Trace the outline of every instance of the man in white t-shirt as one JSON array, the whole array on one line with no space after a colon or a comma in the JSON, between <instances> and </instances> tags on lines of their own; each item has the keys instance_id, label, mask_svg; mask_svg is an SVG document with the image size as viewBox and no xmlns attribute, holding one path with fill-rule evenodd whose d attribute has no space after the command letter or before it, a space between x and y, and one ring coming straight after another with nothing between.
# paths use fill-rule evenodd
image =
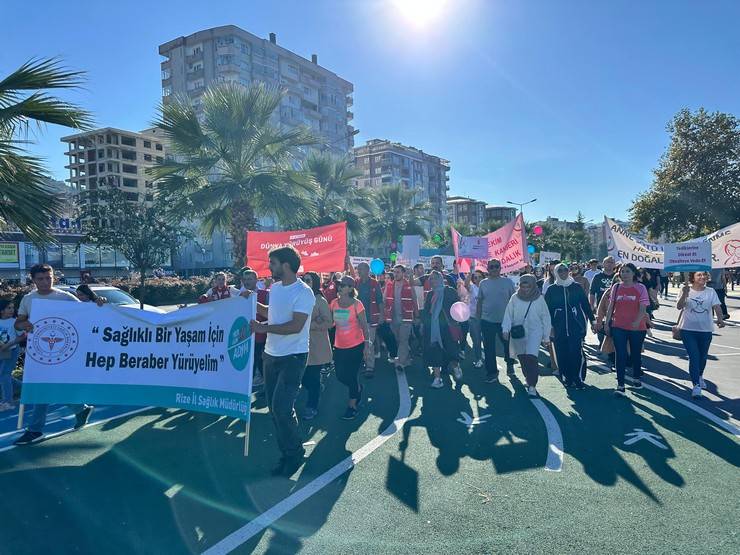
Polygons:
<instances>
[{"instance_id":1,"label":"man in white t-shirt","mask_svg":"<svg viewBox=\"0 0 740 555\"><path fill-rule=\"evenodd\" d=\"M315 301L313 290L296 276L301 263L300 255L291 245L274 249L269 254L269 265L272 276L276 281L270 289L269 307L257 302L257 312L267 318L267 322L251 321L251 328L254 333L267 333L267 338L263 355L263 370L267 404L275 425L277 440L282 456L273 474L291 476L303 463L305 451L303 447L294 408L308 356L310 319ZM248 296L252 292L246 291L241 295Z\"/></svg>"},{"instance_id":2,"label":"man in white t-shirt","mask_svg":"<svg viewBox=\"0 0 740 555\"><path fill-rule=\"evenodd\" d=\"M39 299L58 301L79 302L78 298L72 294L53 287L54 281L54 273L52 267L47 264L36 264L30 270L31 277L36 289L25 295L21 300L15 325L16 329L32 333L34 328L31 319L32 300ZM13 443L17 445L26 445L39 440L43 435L42 431L45 424L48 410L48 404L36 404L25 433ZM69 405L75 414L76 418L74 429L78 429L86 424L93 407L84 405Z\"/></svg>"},{"instance_id":3,"label":"man in white t-shirt","mask_svg":"<svg viewBox=\"0 0 740 555\"><path fill-rule=\"evenodd\" d=\"M590 285L594 278L599 272L598 265L598 261L595 259L591 259L588 263L589 269L584 272L584 276L588 281Z\"/></svg>"}]
</instances>

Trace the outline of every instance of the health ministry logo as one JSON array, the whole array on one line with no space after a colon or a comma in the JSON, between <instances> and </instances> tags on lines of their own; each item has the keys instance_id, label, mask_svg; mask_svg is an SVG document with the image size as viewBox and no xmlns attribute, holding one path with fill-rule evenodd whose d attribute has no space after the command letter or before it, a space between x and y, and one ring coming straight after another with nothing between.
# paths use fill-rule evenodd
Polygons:
<instances>
[{"instance_id":1,"label":"health ministry logo","mask_svg":"<svg viewBox=\"0 0 740 555\"><path fill-rule=\"evenodd\" d=\"M78 346L78 334L76 329L69 321L59 318L44 318L35 323L28 353L32 359L42 364L55 365L67 361L75 352Z\"/></svg>"},{"instance_id":2,"label":"health ministry logo","mask_svg":"<svg viewBox=\"0 0 740 555\"><path fill-rule=\"evenodd\" d=\"M234 322L229 332L227 349L230 360L233 366L236 370L241 371L245 369L250 358L252 345L251 336L248 321L243 317L238 317Z\"/></svg>"}]
</instances>

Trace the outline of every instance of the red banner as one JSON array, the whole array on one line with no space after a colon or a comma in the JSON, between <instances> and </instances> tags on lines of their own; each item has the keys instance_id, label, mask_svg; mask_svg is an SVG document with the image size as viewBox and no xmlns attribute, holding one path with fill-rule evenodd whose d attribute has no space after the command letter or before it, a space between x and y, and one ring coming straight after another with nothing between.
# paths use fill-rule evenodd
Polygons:
<instances>
[{"instance_id":1,"label":"red banner","mask_svg":"<svg viewBox=\"0 0 740 555\"><path fill-rule=\"evenodd\" d=\"M527 245L525 227L520 213L515 219L497 230L486 235L488 242L488 258L501 260L502 265L502 273L511 273L524 267L527 263ZM477 262L476 268L487 272L487 260L479 260L475 261L465 258L458 258L458 246L461 235L452 227L451 232L455 255L458 261L458 272L469 272L472 262Z\"/></svg>"},{"instance_id":2,"label":"red banner","mask_svg":"<svg viewBox=\"0 0 740 555\"><path fill-rule=\"evenodd\" d=\"M335 224L303 230L268 232L248 231L246 235L246 262L260 277L269 275L269 265L268 252L274 248L287 245L293 245L301 256L301 265L300 272L310 271L323 272L342 271L345 267L347 247L346 221Z\"/></svg>"}]
</instances>

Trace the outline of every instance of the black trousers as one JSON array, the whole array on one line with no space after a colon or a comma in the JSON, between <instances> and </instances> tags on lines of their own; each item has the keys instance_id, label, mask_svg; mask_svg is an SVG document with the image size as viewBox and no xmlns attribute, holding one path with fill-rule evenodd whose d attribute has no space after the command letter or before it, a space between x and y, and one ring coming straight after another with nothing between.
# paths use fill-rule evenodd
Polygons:
<instances>
[{"instance_id":1,"label":"black trousers","mask_svg":"<svg viewBox=\"0 0 740 555\"><path fill-rule=\"evenodd\" d=\"M376 339L379 337L385 344L389 354L393 358L398 357L398 347L396 339L389 324L386 322L379 325L376 332Z\"/></svg>"},{"instance_id":2,"label":"black trousers","mask_svg":"<svg viewBox=\"0 0 740 555\"><path fill-rule=\"evenodd\" d=\"M723 316L726 317L728 316L728 311L726 303L726 289L715 289L716 292L719 299Z\"/></svg>"},{"instance_id":3,"label":"black trousers","mask_svg":"<svg viewBox=\"0 0 740 555\"><path fill-rule=\"evenodd\" d=\"M325 365L307 365L303 375L301 384L305 388L308 397L306 405L308 407L317 410L321 391L321 370Z\"/></svg>"},{"instance_id":4,"label":"black trousers","mask_svg":"<svg viewBox=\"0 0 740 555\"><path fill-rule=\"evenodd\" d=\"M287 355L276 357L263 353L263 367L267 405L275 426L277 443L285 458L296 457L304 452L297 419L294 410L294 406L299 390L307 359L307 353Z\"/></svg>"},{"instance_id":5,"label":"black trousers","mask_svg":"<svg viewBox=\"0 0 740 555\"><path fill-rule=\"evenodd\" d=\"M583 350L583 338L576 336L568 336L564 334L561 336L557 337L553 340L558 367L564 379L566 384L579 384L585 380L586 370L586 359Z\"/></svg>"},{"instance_id":6,"label":"black trousers","mask_svg":"<svg viewBox=\"0 0 740 555\"><path fill-rule=\"evenodd\" d=\"M335 348L334 358L335 368L337 379L349 389L349 398L360 401L360 392L359 373L363 362L364 342L354 347L344 349L340 348Z\"/></svg>"},{"instance_id":7,"label":"black trousers","mask_svg":"<svg viewBox=\"0 0 740 555\"><path fill-rule=\"evenodd\" d=\"M496 338L498 337L504 345L504 350L503 357L507 363L507 367L512 367L514 360L509 357L509 340L504 340L501 323L497 323L489 322L485 320L481 320L481 330L483 338L483 344L485 355L485 364L487 376L498 376L498 370L496 360Z\"/></svg>"}]
</instances>

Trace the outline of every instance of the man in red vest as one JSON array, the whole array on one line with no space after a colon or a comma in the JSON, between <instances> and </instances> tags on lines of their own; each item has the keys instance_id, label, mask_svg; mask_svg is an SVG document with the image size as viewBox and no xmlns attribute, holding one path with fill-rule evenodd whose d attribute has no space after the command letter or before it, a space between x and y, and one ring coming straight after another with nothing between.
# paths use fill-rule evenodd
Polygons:
<instances>
[{"instance_id":1,"label":"man in red vest","mask_svg":"<svg viewBox=\"0 0 740 555\"><path fill-rule=\"evenodd\" d=\"M385 289L385 317L390 323L398 345L398 355L393 362L399 369L403 369L411 364L410 355L409 339L414 321L418 316L418 307L410 281L405 278L405 267L399 264L393 268L393 280L388 282Z\"/></svg>"},{"instance_id":2,"label":"man in red vest","mask_svg":"<svg viewBox=\"0 0 740 555\"><path fill-rule=\"evenodd\" d=\"M375 368L376 333L379 325L385 323L383 292L382 288L375 278L370 277L370 269L368 263L362 262L357 265L358 280L356 286L357 296L365 308L369 329L369 335L368 339L372 342L374 349L366 349L365 354L365 373L366 377L373 377Z\"/></svg>"}]
</instances>

